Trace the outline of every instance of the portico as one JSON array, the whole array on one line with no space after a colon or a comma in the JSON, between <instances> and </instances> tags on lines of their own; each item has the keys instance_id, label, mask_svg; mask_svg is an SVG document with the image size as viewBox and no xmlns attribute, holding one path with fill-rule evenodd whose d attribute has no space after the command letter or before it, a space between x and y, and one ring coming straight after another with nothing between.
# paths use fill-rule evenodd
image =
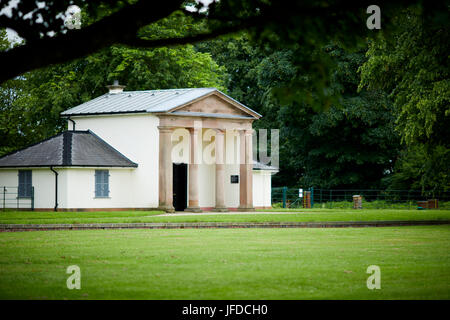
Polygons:
<instances>
[{"instance_id":1,"label":"portico","mask_svg":"<svg viewBox=\"0 0 450 320\"><path fill-rule=\"evenodd\" d=\"M186 211L199 212L203 210L210 210L225 212L231 209L235 210L250 211L254 210L253 202L252 175L253 163L252 122L260 116L256 113L246 109L236 102L216 95L204 98L167 113L158 114L159 120L159 208L168 212L175 212L174 206L173 163L188 161L187 202ZM173 159L179 155L173 155L173 136L175 131L180 132L180 140L175 139L175 143L183 146L176 148L186 153L182 160ZM236 173L238 182L231 182L230 172ZM206 184L206 188L200 188L200 184ZM206 195L212 191L214 195ZM232 200L237 197L237 203ZM214 113L210 111L219 111Z\"/></svg>"}]
</instances>

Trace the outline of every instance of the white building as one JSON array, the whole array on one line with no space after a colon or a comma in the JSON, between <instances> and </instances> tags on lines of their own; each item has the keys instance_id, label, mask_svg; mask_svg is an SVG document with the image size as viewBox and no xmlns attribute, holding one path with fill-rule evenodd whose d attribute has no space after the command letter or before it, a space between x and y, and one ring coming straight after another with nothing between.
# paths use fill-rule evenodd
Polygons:
<instances>
[{"instance_id":1,"label":"white building","mask_svg":"<svg viewBox=\"0 0 450 320\"><path fill-rule=\"evenodd\" d=\"M123 91L123 86L116 84L109 87L108 93L63 112L61 116L67 118L69 130L29 147L0 158L0 207L19 208L29 206L39 210L95 210L162 209L169 212L185 210L195 211L208 210L224 211L231 210L251 210L271 207L271 177L278 169L252 161L252 122L262 116L214 88L178 89L142 91Z\"/></svg>"}]
</instances>

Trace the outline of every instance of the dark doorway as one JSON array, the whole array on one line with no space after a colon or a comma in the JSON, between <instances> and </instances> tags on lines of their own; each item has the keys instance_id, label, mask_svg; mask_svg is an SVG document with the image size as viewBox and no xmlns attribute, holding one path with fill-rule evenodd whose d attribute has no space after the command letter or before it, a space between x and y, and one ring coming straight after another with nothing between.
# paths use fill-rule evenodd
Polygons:
<instances>
[{"instance_id":1,"label":"dark doorway","mask_svg":"<svg viewBox=\"0 0 450 320\"><path fill-rule=\"evenodd\" d=\"M183 163L178 164L174 163L173 166L173 205L176 211L182 211L187 208L187 164Z\"/></svg>"}]
</instances>

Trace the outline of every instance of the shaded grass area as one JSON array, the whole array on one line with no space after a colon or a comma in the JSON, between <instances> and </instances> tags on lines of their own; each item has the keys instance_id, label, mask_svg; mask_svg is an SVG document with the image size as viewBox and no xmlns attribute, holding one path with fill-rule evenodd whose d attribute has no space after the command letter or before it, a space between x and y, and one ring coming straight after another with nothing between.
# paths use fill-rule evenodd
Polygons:
<instances>
[{"instance_id":1,"label":"shaded grass area","mask_svg":"<svg viewBox=\"0 0 450 320\"><path fill-rule=\"evenodd\" d=\"M262 214L258 213L248 214L234 214L228 213L217 215L208 215L207 213L200 215L186 215L156 216L163 212L157 211L96 212L0 212L0 224L68 224L91 223L128 223L151 222L311 222L334 221L361 221L394 220L410 221L419 220L450 220L450 210L389 210L391 209L378 210L310 209L303 209L303 211L295 211L291 209L280 210L290 214Z\"/></svg>"},{"instance_id":2,"label":"shaded grass area","mask_svg":"<svg viewBox=\"0 0 450 320\"><path fill-rule=\"evenodd\" d=\"M38 224L61 223L85 223L118 222L140 222L141 219L155 215L163 214L163 211L119 211L97 212L50 212L28 211L0 211L0 223L5 224Z\"/></svg>"},{"instance_id":3,"label":"shaded grass area","mask_svg":"<svg viewBox=\"0 0 450 320\"><path fill-rule=\"evenodd\" d=\"M244 229L162 230L107 230L0 233L0 299L7 299L450 299L450 226L422 226L417 227L400 227L349 229ZM81 269L81 290L67 290L66 285L66 267L77 264ZM367 277L366 270L369 265L378 265L381 269L381 290L369 290L366 286Z\"/></svg>"}]
</instances>

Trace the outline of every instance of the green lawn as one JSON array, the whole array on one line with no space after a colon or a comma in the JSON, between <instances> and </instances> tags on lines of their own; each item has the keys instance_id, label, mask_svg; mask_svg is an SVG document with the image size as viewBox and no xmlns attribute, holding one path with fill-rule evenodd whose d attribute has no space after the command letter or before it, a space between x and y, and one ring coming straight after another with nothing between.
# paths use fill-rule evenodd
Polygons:
<instances>
[{"instance_id":1,"label":"green lawn","mask_svg":"<svg viewBox=\"0 0 450 320\"><path fill-rule=\"evenodd\" d=\"M254 229L117 230L63 231L0 233L0 299L265 299L450 299L450 226L422 226L413 227L359 228L337 229ZM81 269L81 290L67 290L66 285L66 268L70 265L78 265ZM369 290L366 286L366 270L369 265L378 265L381 269L381 290Z\"/></svg>"},{"instance_id":2,"label":"green lawn","mask_svg":"<svg viewBox=\"0 0 450 320\"><path fill-rule=\"evenodd\" d=\"M450 220L450 210L402 210L384 209L376 210L370 209L366 210L324 209L305 209L301 211L289 211L289 214L249 214L239 215L231 214L192 216L154 216L163 213L159 211L135 211L113 212L15 212L8 211L4 212L0 212L0 224L49 224L94 223L122 223L145 222L285 222L328 221L362 221L385 220Z\"/></svg>"}]
</instances>

